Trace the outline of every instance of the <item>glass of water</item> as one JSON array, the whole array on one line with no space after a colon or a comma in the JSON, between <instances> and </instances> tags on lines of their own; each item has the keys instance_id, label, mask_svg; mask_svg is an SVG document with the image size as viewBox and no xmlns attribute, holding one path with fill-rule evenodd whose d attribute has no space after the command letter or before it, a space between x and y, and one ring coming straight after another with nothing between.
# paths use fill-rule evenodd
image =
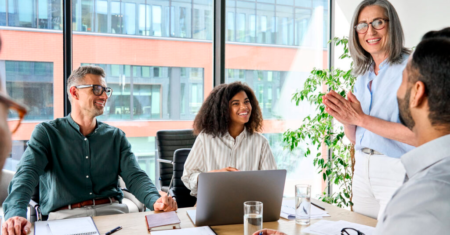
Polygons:
<instances>
[{"instance_id":1,"label":"glass of water","mask_svg":"<svg viewBox=\"0 0 450 235\"><path fill-rule=\"evenodd\" d=\"M310 200L311 196L311 185L303 184L297 184L299 185L295 185L295 207L296 219L296 223L302 225L308 225L310 224L311 202Z\"/></svg>"},{"instance_id":2,"label":"glass of water","mask_svg":"<svg viewBox=\"0 0 450 235\"><path fill-rule=\"evenodd\" d=\"M244 202L244 235L251 235L255 232L262 229L262 224L263 224L262 220L263 212L263 203L258 201L246 201L248 202Z\"/></svg>"}]
</instances>

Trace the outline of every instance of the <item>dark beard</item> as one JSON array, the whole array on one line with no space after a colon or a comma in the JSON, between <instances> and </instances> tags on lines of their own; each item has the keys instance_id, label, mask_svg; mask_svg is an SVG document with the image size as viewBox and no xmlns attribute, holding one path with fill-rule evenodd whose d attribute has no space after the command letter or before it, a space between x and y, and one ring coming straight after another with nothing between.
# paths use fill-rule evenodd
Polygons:
<instances>
[{"instance_id":1,"label":"dark beard","mask_svg":"<svg viewBox=\"0 0 450 235\"><path fill-rule=\"evenodd\" d=\"M399 114L400 122L405 126L411 130L412 130L415 125L415 123L412 117L409 107L409 103L411 92L411 90L408 90L406 93L404 98L403 99L397 98L399 109Z\"/></svg>"}]
</instances>

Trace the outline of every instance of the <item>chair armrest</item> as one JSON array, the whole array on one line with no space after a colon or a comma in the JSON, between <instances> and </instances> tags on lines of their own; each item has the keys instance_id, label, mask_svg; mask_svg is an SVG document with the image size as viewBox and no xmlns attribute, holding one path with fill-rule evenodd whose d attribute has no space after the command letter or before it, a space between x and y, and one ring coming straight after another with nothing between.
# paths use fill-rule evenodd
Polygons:
<instances>
[{"instance_id":1,"label":"chair armrest","mask_svg":"<svg viewBox=\"0 0 450 235\"><path fill-rule=\"evenodd\" d=\"M173 166L173 161L162 159L157 159L157 161L163 163L172 164Z\"/></svg>"},{"instance_id":2,"label":"chair armrest","mask_svg":"<svg viewBox=\"0 0 450 235\"><path fill-rule=\"evenodd\" d=\"M144 204L139 201L127 188L122 188L123 194L124 194L124 198L126 198L132 201L138 208L139 212L144 212L146 208Z\"/></svg>"},{"instance_id":3,"label":"chair armrest","mask_svg":"<svg viewBox=\"0 0 450 235\"><path fill-rule=\"evenodd\" d=\"M42 216L39 203L33 200L30 200L29 205L28 205L30 209L30 222L41 221L42 221Z\"/></svg>"}]
</instances>

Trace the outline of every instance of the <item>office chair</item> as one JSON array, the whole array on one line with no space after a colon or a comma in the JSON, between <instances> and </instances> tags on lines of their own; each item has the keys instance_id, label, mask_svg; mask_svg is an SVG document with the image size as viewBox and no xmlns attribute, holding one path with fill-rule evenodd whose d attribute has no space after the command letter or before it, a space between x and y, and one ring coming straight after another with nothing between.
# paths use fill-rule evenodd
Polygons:
<instances>
[{"instance_id":1,"label":"office chair","mask_svg":"<svg viewBox=\"0 0 450 235\"><path fill-rule=\"evenodd\" d=\"M191 149L189 148L184 148L182 149L178 149L174 152L173 169L173 176L169 186L169 194L174 197L175 197L179 208L189 207L193 207L195 205L197 198L190 195L190 191L184 184L181 179L183 174L185 161L186 161Z\"/></svg>"},{"instance_id":2,"label":"office chair","mask_svg":"<svg viewBox=\"0 0 450 235\"><path fill-rule=\"evenodd\" d=\"M156 164L156 171L158 172L160 182L161 190L167 193L173 174L173 166L172 164L175 150L182 148L192 148L196 138L193 134L193 129L188 129L186 130L161 130L156 133L156 137L157 151L156 155L158 164Z\"/></svg>"}]
</instances>

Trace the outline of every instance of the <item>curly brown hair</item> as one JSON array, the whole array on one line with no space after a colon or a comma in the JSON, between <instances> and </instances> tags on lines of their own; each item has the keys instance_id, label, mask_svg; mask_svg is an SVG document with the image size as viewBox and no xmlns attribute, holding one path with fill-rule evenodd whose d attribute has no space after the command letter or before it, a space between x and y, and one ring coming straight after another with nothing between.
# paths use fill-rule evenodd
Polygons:
<instances>
[{"instance_id":1,"label":"curly brown hair","mask_svg":"<svg viewBox=\"0 0 450 235\"><path fill-rule=\"evenodd\" d=\"M232 83L219 85L213 89L208 97L203 103L194 121L193 128L194 126L194 134L197 135L201 132L212 135L214 137L223 137L228 131L228 127L230 122L229 107L229 101L239 92L244 91L248 97L249 100L252 107L252 110L249 121L245 125L245 127L250 134L261 131L262 127L263 118L259 103L252 89L247 85L238 81Z\"/></svg>"}]
</instances>

